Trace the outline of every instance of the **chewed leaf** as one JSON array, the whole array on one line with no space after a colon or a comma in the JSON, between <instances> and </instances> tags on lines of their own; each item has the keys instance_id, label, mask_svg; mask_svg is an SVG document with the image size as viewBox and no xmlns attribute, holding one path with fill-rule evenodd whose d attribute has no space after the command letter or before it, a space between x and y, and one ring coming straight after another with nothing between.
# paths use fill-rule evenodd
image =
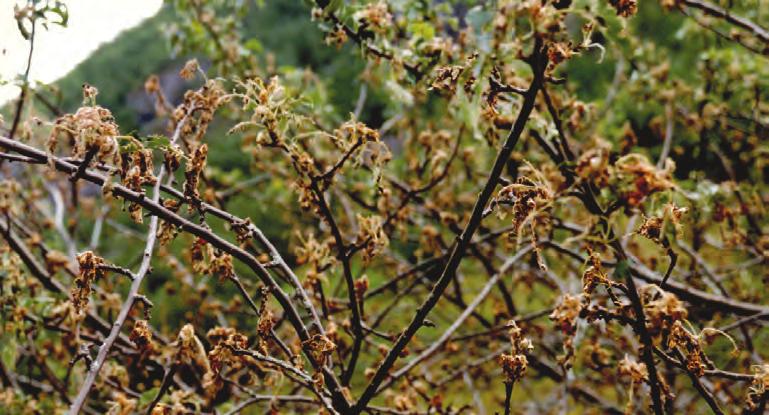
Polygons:
<instances>
[{"instance_id":1,"label":"chewed leaf","mask_svg":"<svg viewBox=\"0 0 769 415\"><path fill-rule=\"evenodd\" d=\"M129 136L122 136L117 138L119 148L121 153L125 154L126 153L131 153L137 151L142 148L141 144L134 138Z\"/></svg>"},{"instance_id":2,"label":"chewed leaf","mask_svg":"<svg viewBox=\"0 0 769 415\"><path fill-rule=\"evenodd\" d=\"M153 150L158 149L166 149L170 145L170 141L167 137L159 135L152 135L154 136L149 136L143 139L145 147Z\"/></svg>"},{"instance_id":3,"label":"chewed leaf","mask_svg":"<svg viewBox=\"0 0 769 415\"><path fill-rule=\"evenodd\" d=\"M46 11L54 14L60 17L60 21L51 21L51 23L64 27L66 27L68 22L69 16L68 9L65 3L60 1L56 1L53 6L49 6Z\"/></svg>"}]
</instances>

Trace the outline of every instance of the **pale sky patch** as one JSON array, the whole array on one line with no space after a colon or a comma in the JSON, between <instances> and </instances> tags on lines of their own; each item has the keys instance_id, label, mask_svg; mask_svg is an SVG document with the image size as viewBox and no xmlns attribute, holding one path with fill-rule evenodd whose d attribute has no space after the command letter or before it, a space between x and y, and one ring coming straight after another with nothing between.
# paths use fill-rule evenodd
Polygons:
<instances>
[{"instance_id":1,"label":"pale sky patch","mask_svg":"<svg viewBox=\"0 0 769 415\"><path fill-rule=\"evenodd\" d=\"M122 31L135 26L143 20L156 14L162 5L162 0L70 0L66 2L69 10L69 22L66 28L50 24L48 31L39 26L35 36L35 45L29 81L50 83L65 75L101 45L112 40ZM25 71L29 48L29 42L25 40L19 32L14 17L14 4L25 2L13 0L0 0L0 79L9 81L14 79ZM19 88L13 85L0 85L0 105L18 96Z\"/></svg>"}]
</instances>

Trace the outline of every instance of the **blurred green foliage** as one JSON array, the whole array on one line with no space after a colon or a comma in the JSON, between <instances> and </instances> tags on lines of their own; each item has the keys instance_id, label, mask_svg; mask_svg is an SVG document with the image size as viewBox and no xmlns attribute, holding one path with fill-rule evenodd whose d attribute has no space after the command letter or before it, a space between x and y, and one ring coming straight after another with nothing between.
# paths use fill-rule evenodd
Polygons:
<instances>
[{"instance_id":1,"label":"blurred green foliage","mask_svg":"<svg viewBox=\"0 0 769 415\"><path fill-rule=\"evenodd\" d=\"M151 75L170 69L190 56L173 56L167 38L169 25L174 19L173 9L166 4L157 15L122 33L114 40L101 47L69 73L54 84L59 94L58 106L66 112L74 111L82 102L81 85L86 82L97 87L99 91L98 103L112 111L123 131L131 131L140 128L138 115L126 103L129 93L143 90L144 81ZM361 82L356 78L365 64L355 53L341 53L323 43L323 37L316 24L308 18L310 11L306 4L298 1L270 1L259 7L251 7L243 20L243 33L248 40L245 46L260 52L271 52L281 71L300 70L305 67L310 68L330 84L329 97L343 118L354 108ZM367 102L367 113L375 117L382 104L370 96Z\"/></svg>"}]
</instances>

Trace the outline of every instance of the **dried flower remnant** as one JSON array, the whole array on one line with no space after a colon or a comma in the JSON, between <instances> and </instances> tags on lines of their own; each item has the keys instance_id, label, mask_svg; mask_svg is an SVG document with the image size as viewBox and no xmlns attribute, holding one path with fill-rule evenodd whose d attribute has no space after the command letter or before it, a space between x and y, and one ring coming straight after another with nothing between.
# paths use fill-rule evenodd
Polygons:
<instances>
[{"instance_id":1,"label":"dried flower remnant","mask_svg":"<svg viewBox=\"0 0 769 415\"><path fill-rule=\"evenodd\" d=\"M107 109L99 106L80 107L75 114L67 114L57 119L50 134L48 142L48 150L53 154L62 136L71 138L74 143L72 151L73 156L79 158L85 158L90 162L93 158L105 162L109 162L115 165L119 164L119 151L118 138L120 134L111 112Z\"/></svg>"},{"instance_id":2,"label":"dried flower remnant","mask_svg":"<svg viewBox=\"0 0 769 415\"><path fill-rule=\"evenodd\" d=\"M181 162L184 156L183 152L179 146L174 144L170 144L166 149L164 153L164 164L169 172L175 172L181 166Z\"/></svg>"},{"instance_id":3,"label":"dried flower remnant","mask_svg":"<svg viewBox=\"0 0 769 415\"><path fill-rule=\"evenodd\" d=\"M23 304L23 300L19 295L23 290L28 289L32 291L37 289L35 281L28 279L22 267L22 262L20 258L10 250L0 247L0 269L6 273L0 281L0 312L4 313L4 320L2 325L0 325L0 333L4 333L6 336L21 335L24 331L25 321L29 316L29 311Z\"/></svg>"},{"instance_id":4,"label":"dried flower remnant","mask_svg":"<svg viewBox=\"0 0 769 415\"><path fill-rule=\"evenodd\" d=\"M507 324L511 327L509 331L509 336L511 344L511 352L502 354L498 360L506 379L505 383L514 383L520 381L523 377L528 367L528 361L526 354L533 350L533 346L530 340L524 337L522 331L513 320Z\"/></svg>"},{"instance_id":5,"label":"dried flower remnant","mask_svg":"<svg viewBox=\"0 0 769 415\"><path fill-rule=\"evenodd\" d=\"M186 142L191 151L197 149L201 144L203 137L206 133L210 124L213 120L215 112L221 105L229 99L217 80L208 80L198 90L186 92L182 103L175 108L171 113L171 118L173 129L180 128L181 136L182 141Z\"/></svg>"},{"instance_id":6,"label":"dried flower remnant","mask_svg":"<svg viewBox=\"0 0 769 415\"><path fill-rule=\"evenodd\" d=\"M747 395L746 404L748 410L753 411L757 410L769 391L769 364L753 365L751 368L754 373L754 378L749 388L749 391Z\"/></svg>"},{"instance_id":7,"label":"dried flower remnant","mask_svg":"<svg viewBox=\"0 0 769 415\"><path fill-rule=\"evenodd\" d=\"M174 345L175 357L178 363L188 364L192 364L206 373L210 371L210 366L205 349L201 341L195 334L194 327L190 324L186 324L182 328Z\"/></svg>"},{"instance_id":8,"label":"dried flower remnant","mask_svg":"<svg viewBox=\"0 0 769 415\"><path fill-rule=\"evenodd\" d=\"M354 281L355 294L358 301L362 301L364 296L366 292L369 288L369 281L368 277L364 273L364 275Z\"/></svg>"},{"instance_id":9,"label":"dried flower remnant","mask_svg":"<svg viewBox=\"0 0 769 415\"><path fill-rule=\"evenodd\" d=\"M332 255L330 245L333 240L318 241L313 233L309 233L305 238L300 233L296 233L300 243L295 249L297 263L301 265L306 263L313 264L316 269L320 269L325 268L335 263L337 259Z\"/></svg>"},{"instance_id":10,"label":"dried flower remnant","mask_svg":"<svg viewBox=\"0 0 769 415\"><path fill-rule=\"evenodd\" d=\"M608 186L610 178L609 152L603 148L586 150L578 159L575 171L578 177L585 181L591 182L600 187Z\"/></svg>"},{"instance_id":11,"label":"dried flower remnant","mask_svg":"<svg viewBox=\"0 0 769 415\"><path fill-rule=\"evenodd\" d=\"M688 331L679 320L674 323L670 332L668 340L668 348L682 348L685 352L686 367L688 371L698 377L704 376L707 367L705 363L705 354L701 346L699 338Z\"/></svg>"},{"instance_id":12,"label":"dried flower remnant","mask_svg":"<svg viewBox=\"0 0 769 415\"><path fill-rule=\"evenodd\" d=\"M636 14L638 7L637 0L609 0L610 5L615 8L617 15L625 18L630 17Z\"/></svg>"},{"instance_id":13,"label":"dried flower remnant","mask_svg":"<svg viewBox=\"0 0 769 415\"><path fill-rule=\"evenodd\" d=\"M95 105L96 96L97 96L99 92L97 88L87 83L82 85L83 101L83 105Z\"/></svg>"},{"instance_id":14,"label":"dried flower remnant","mask_svg":"<svg viewBox=\"0 0 769 415\"><path fill-rule=\"evenodd\" d=\"M625 413L633 413L634 394L643 383L648 381L649 376L647 368L644 363L633 360L626 354L619 364L617 368L618 373L621 378L629 378L631 383L628 390L628 401L625 408Z\"/></svg>"},{"instance_id":15,"label":"dried flower remnant","mask_svg":"<svg viewBox=\"0 0 769 415\"><path fill-rule=\"evenodd\" d=\"M388 146L380 140L379 132L358 121L347 121L334 131L331 139L333 143L343 154L323 176L323 186L328 186L332 175L340 173L342 167L349 158L353 167L364 166L372 170L378 186L382 168L392 157ZM312 174L313 167L305 164L312 159L307 153L297 159L306 165L300 169L308 174Z\"/></svg>"},{"instance_id":16,"label":"dried flower remnant","mask_svg":"<svg viewBox=\"0 0 769 415\"><path fill-rule=\"evenodd\" d=\"M704 349L705 345L713 341L713 338L720 335L726 337L733 345L732 354L738 352L738 347L732 337L723 331L716 329L707 327L701 330L699 334L693 333L693 329L687 329L684 325L684 320L677 320L673 325L667 338L667 348L676 350L680 353L683 352L683 356L686 364L687 371L694 376L701 377L705 375L707 369L712 368L712 363L706 354Z\"/></svg>"},{"instance_id":17,"label":"dried flower remnant","mask_svg":"<svg viewBox=\"0 0 769 415\"><path fill-rule=\"evenodd\" d=\"M236 235L237 242L243 247L247 242L253 238L254 234L253 229L253 225L250 218L246 218L241 221L236 221L230 224L233 231Z\"/></svg>"},{"instance_id":18,"label":"dried flower remnant","mask_svg":"<svg viewBox=\"0 0 769 415\"><path fill-rule=\"evenodd\" d=\"M369 262L389 245L389 240L382 227L383 218L379 216L370 216L366 217L358 214L357 219L359 230L357 238L357 242L363 245L363 258L365 262Z\"/></svg>"},{"instance_id":19,"label":"dried flower remnant","mask_svg":"<svg viewBox=\"0 0 769 415\"><path fill-rule=\"evenodd\" d=\"M217 327L212 329L207 333L207 337L214 348L208 354L208 358L211 367L211 371L205 374L203 384L209 397L213 397L222 387L224 382L222 376L223 369L227 366L234 371L241 369L247 364L248 360L247 356L235 354L232 350L238 350L248 348L248 338L244 335L238 332L233 328Z\"/></svg>"},{"instance_id":20,"label":"dried flower remnant","mask_svg":"<svg viewBox=\"0 0 769 415\"><path fill-rule=\"evenodd\" d=\"M475 85L476 78L472 74L472 68L478 54L472 54L465 59L462 65L451 65L441 66L436 68L434 78L430 85L430 90L435 90L450 96L454 95L460 82L460 78L467 73L470 73L464 77L463 88L466 94L471 95L473 86Z\"/></svg>"},{"instance_id":21,"label":"dried flower remnant","mask_svg":"<svg viewBox=\"0 0 769 415\"><path fill-rule=\"evenodd\" d=\"M0 214L7 215L13 212L18 204L18 200L16 196L21 189L19 183L14 180L0 180Z\"/></svg>"},{"instance_id":22,"label":"dried flower remnant","mask_svg":"<svg viewBox=\"0 0 769 415\"><path fill-rule=\"evenodd\" d=\"M583 295L588 297L592 294L596 287L600 285L611 286L612 283L603 267L600 257L594 250L589 250L589 265L584 272L582 277Z\"/></svg>"},{"instance_id":23,"label":"dried flower remnant","mask_svg":"<svg viewBox=\"0 0 769 415\"><path fill-rule=\"evenodd\" d=\"M188 208L190 212L199 207L201 202L199 188L200 177L205 167L208 150L207 144L202 144L194 151L191 159L187 164L185 175L186 180L183 187L184 194L189 204Z\"/></svg>"},{"instance_id":24,"label":"dried flower remnant","mask_svg":"<svg viewBox=\"0 0 769 415\"><path fill-rule=\"evenodd\" d=\"M129 154L125 154L121 157L120 174L123 185L132 190L140 193L144 193L143 185L152 185L156 183L157 179L154 174L153 155L152 150L144 148L138 140L132 139L135 145L139 148ZM128 210L133 221L140 224L143 222L141 205L135 202L129 202Z\"/></svg>"},{"instance_id":25,"label":"dried flower remnant","mask_svg":"<svg viewBox=\"0 0 769 415\"><path fill-rule=\"evenodd\" d=\"M628 355L625 355L618 365L618 371L620 376L629 378L633 384L640 384L644 382L648 379L648 372L644 364L631 359Z\"/></svg>"},{"instance_id":26,"label":"dried flower remnant","mask_svg":"<svg viewBox=\"0 0 769 415\"><path fill-rule=\"evenodd\" d=\"M684 305L676 295L665 291L659 290L657 286L652 285L648 285L640 289L646 297L652 296L654 292L659 292L658 296L652 300L647 300L644 305L644 312L647 318L647 324L651 333L668 333L676 322L685 320L688 316L688 312Z\"/></svg>"},{"instance_id":27,"label":"dried flower remnant","mask_svg":"<svg viewBox=\"0 0 769 415\"><path fill-rule=\"evenodd\" d=\"M334 29L326 33L325 40L326 44L334 46L340 48L348 41L348 37L347 33L341 25L335 25Z\"/></svg>"},{"instance_id":28,"label":"dried flower remnant","mask_svg":"<svg viewBox=\"0 0 769 415\"><path fill-rule=\"evenodd\" d=\"M170 395L169 404L161 403L156 406L150 415L185 415L191 412L202 412L203 403L197 396L194 391L180 390L174 390Z\"/></svg>"},{"instance_id":29,"label":"dried flower remnant","mask_svg":"<svg viewBox=\"0 0 769 415\"><path fill-rule=\"evenodd\" d=\"M662 232L663 218L659 217L650 217L645 219L642 225L638 229L637 233L647 238L656 242L660 241L660 236Z\"/></svg>"},{"instance_id":30,"label":"dried flower remnant","mask_svg":"<svg viewBox=\"0 0 769 415\"><path fill-rule=\"evenodd\" d=\"M564 294L559 300L553 311L548 317L555 322L557 327L566 337L564 341L564 348L565 354L558 358L560 364L565 367L570 367L574 352L574 337L577 327L577 320L583 307L583 297L579 295Z\"/></svg>"},{"instance_id":31,"label":"dried flower remnant","mask_svg":"<svg viewBox=\"0 0 769 415\"><path fill-rule=\"evenodd\" d=\"M143 224L143 218L141 205L131 202L127 209L131 218L135 223L139 224Z\"/></svg>"},{"instance_id":32,"label":"dried flower remnant","mask_svg":"<svg viewBox=\"0 0 769 415\"><path fill-rule=\"evenodd\" d=\"M220 282L228 279L234 277L233 259L231 254L215 248L209 243L202 239L196 239L189 251L190 260L192 264L193 271L199 274L209 275L218 277ZM176 232L173 228L171 231Z\"/></svg>"},{"instance_id":33,"label":"dried flower remnant","mask_svg":"<svg viewBox=\"0 0 769 415\"><path fill-rule=\"evenodd\" d=\"M164 94L160 84L160 78L154 74L148 77L144 84L145 93L155 98L155 107L154 105L155 112L158 117L166 116L171 109L171 105L169 104L168 100Z\"/></svg>"},{"instance_id":34,"label":"dried flower remnant","mask_svg":"<svg viewBox=\"0 0 769 415\"><path fill-rule=\"evenodd\" d=\"M255 141L258 146L281 146L285 145L282 135L278 129L279 121L292 119L288 111L291 101L287 96L285 88L281 85L280 78L274 76L266 83L260 78L247 80L239 84L242 93L238 94L242 102L242 110L251 114L250 119L239 123L230 129L229 133L243 131L252 127L261 127Z\"/></svg>"},{"instance_id":35,"label":"dried flower remnant","mask_svg":"<svg viewBox=\"0 0 769 415\"><path fill-rule=\"evenodd\" d=\"M316 334L304 342L304 345L310 350L315 361L320 362L324 362L337 347L335 343L331 341L328 337L320 334Z\"/></svg>"},{"instance_id":36,"label":"dried flower remnant","mask_svg":"<svg viewBox=\"0 0 769 415\"><path fill-rule=\"evenodd\" d=\"M547 268L539 242L538 227L546 228L549 222L549 214L555 195L549 181L542 172L534 168L530 163L526 163L525 171L529 172L532 176L522 176L514 183L506 186L499 190L496 197L492 201L490 207L492 210L501 204L511 205L512 217L512 234L517 236L517 244L520 245L524 235L522 229L524 225L528 225L532 248L536 256L538 267L545 272ZM498 208L499 217L504 217L507 212L507 208Z\"/></svg>"},{"instance_id":37,"label":"dried flower remnant","mask_svg":"<svg viewBox=\"0 0 769 415\"><path fill-rule=\"evenodd\" d=\"M161 246L166 246L176 237L179 232L178 227L166 221L161 221L157 234L158 242ZM162 202L164 207L175 213L180 209L181 205L180 201L173 199L167 199Z\"/></svg>"},{"instance_id":38,"label":"dried flower remnant","mask_svg":"<svg viewBox=\"0 0 769 415\"><path fill-rule=\"evenodd\" d=\"M548 51L549 60L552 66L554 67L561 63L566 61L570 59L575 53L573 46L570 42L555 42L552 46Z\"/></svg>"},{"instance_id":39,"label":"dried flower remnant","mask_svg":"<svg viewBox=\"0 0 769 415\"><path fill-rule=\"evenodd\" d=\"M573 335L576 330L576 321L579 316L582 306L582 298L580 295L564 294L559 300L554 310L549 316L551 320L555 321L559 330L568 335Z\"/></svg>"},{"instance_id":40,"label":"dried flower remnant","mask_svg":"<svg viewBox=\"0 0 769 415\"><path fill-rule=\"evenodd\" d=\"M528 223L534 228L535 224L539 221L538 217L548 209L555 195L547 180L541 172L528 165L533 173L533 178L526 177L522 177L515 183L503 187L498 193L496 199L497 203L504 202L512 205L512 217L514 232L519 233L522 226ZM499 210L504 217L505 210Z\"/></svg>"},{"instance_id":41,"label":"dried flower remnant","mask_svg":"<svg viewBox=\"0 0 769 415\"><path fill-rule=\"evenodd\" d=\"M94 281L104 276L104 270L99 267L106 264L103 258L97 256L91 251L86 251L77 255L77 260L79 268L78 273L74 281L74 285L71 290L71 300L77 312L81 313L87 306Z\"/></svg>"},{"instance_id":42,"label":"dried flower remnant","mask_svg":"<svg viewBox=\"0 0 769 415\"><path fill-rule=\"evenodd\" d=\"M392 24L392 16L389 11L387 3L383 1L371 2L364 8L354 14L354 18L362 25L365 27L375 31L381 33L388 29Z\"/></svg>"},{"instance_id":43,"label":"dried flower remnant","mask_svg":"<svg viewBox=\"0 0 769 415\"><path fill-rule=\"evenodd\" d=\"M184 79L189 81L193 79L198 71L200 70L200 66L196 58L191 60L187 61L181 70L180 69L179 75Z\"/></svg>"},{"instance_id":44,"label":"dried flower remnant","mask_svg":"<svg viewBox=\"0 0 769 415\"><path fill-rule=\"evenodd\" d=\"M333 142L342 150L346 151L358 144L365 142L378 142L380 138L379 136L379 132L358 121L347 121L340 126L332 137Z\"/></svg>"},{"instance_id":45,"label":"dried flower remnant","mask_svg":"<svg viewBox=\"0 0 769 415\"><path fill-rule=\"evenodd\" d=\"M111 406L106 414L109 415L129 415L134 414L138 407L138 400L129 398L122 392L118 392L110 402Z\"/></svg>"},{"instance_id":46,"label":"dried flower remnant","mask_svg":"<svg viewBox=\"0 0 769 415\"><path fill-rule=\"evenodd\" d=\"M233 262L232 255L219 251L215 250L209 267L209 274L219 277L219 282L234 277Z\"/></svg>"},{"instance_id":47,"label":"dried flower remnant","mask_svg":"<svg viewBox=\"0 0 769 415\"><path fill-rule=\"evenodd\" d=\"M262 340L270 337L275 323L275 318L272 312L267 305L267 301L263 301L260 306L259 313L259 320L257 326L257 332Z\"/></svg>"},{"instance_id":48,"label":"dried flower remnant","mask_svg":"<svg viewBox=\"0 0 769 415\"><path fill-rule=\"evenodd\" d=\"M142 192L142 186L148 184L155 184L156 178L153 173L154 168L152 156L154 155L150 149L140 149L122 158L121 162L121 176L123 179L123 185L134 191Z\"/></svg>"},{"instance_id":49,"label":"dried flower remnant","mask_svg":"<svg viewBox=\"0 0 769 415\"><path fill-rule=\"evenodd\" d=\"M673 188L672 173L676 165L668 158L662 170L658 169L650 163L646 157L636 153L632 153L618 159L614 165L611 184L616 190L620 198L631 207L638 206L651 194Z\"/></svg>"},{"instance_id":50,"label":"dried flower remnant","mask_svg":"<svg viewBox=\"0 0 769 415\"><path fill-rule=\"evenodd\" d=\"M462 66L456 65L452 66L437 68L435 78L431 84L431 89L435 89L441 91L445 91L450 94L453 94L456 90L458 80L464 69Z\"/></svg>"},{"instance_id":51,"label":"dried flower remnant","mask_svg":"<svg viewBox=\"0 0 769 415\"><path fill-rule=\"evenodd\" d=\"M145 92L151 95L159 92L161 88L160 85L159 77L153 74L149 76L145 82L144 86Z\"/></svg>"},{"instance_id":52,"label":"dried flower remnant","mask_svg":"<svg viewBox=\"0 0 769 415\"><path fill-rule=\"evenodd\" d=\"M688 212L688 208L683 207L679 208L672 204L665 204L664 211L662 217L654 216L647 218L638 230L637 233L659 244L665 245L669 244L666 241L668 235L679 237L681 236L681 222L683 215Z\"/></svg>"},{"instance_id":53,"label":"dried flower remnant","mask_svg":"<svg viewBox=\"0 0 769 415\"><path fill-rule=\"evenodd\" d=\"M157 346L153 341L153 336L150 328L146 320L137 320L134 324L134 326L129 336L129 338L137 347L142 353L153 353L157 350Z\"/></svg>"},{"instance_id":54,"label":"dried flower remnant","mask_svg":"<svg viewBox=\"0 0 769 415\"><path fill-rule=\"evenodd\" d=\"M199 274L204 274L208 273L208 268L207 255L211 247L204 240L196 239L193 243L189 250L190 260L193 271Z\"/></svg>"}]
</instances>

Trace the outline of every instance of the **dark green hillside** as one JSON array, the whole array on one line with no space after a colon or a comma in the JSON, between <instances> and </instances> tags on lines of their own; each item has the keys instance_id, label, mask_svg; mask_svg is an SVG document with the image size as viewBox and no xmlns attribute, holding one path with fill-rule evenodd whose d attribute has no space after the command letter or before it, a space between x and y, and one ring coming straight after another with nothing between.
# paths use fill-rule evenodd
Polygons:
<instances>
[{"instance_id":1,"label":"dark green hillside","mask_svg":"<svg viewBox=\"0 0 769 415\"><path fill-rule=\"evenodd\" d=\"M143 120L131 105L126 105L130 94L142 91L144 81L149 75L166 71L175 71L185 57L174 57L167 40L169 24L173 22L173 14L165 7L159 14L122 33L114 40L101 46L90 57L53 85L56 93L52 101L65 111L74 111L81 103L81 86L85 81L99 88L98 103L112 110L124 132L138 129ZM251 44L273 53L282 70L307 67L332 80L334 86L332 99L344 113L353 109L358 90L357 76L363 64L353 53L340 53L322 43L322 35L315 24L308 19L309 10L302 2L270 2L262 6L253 6L245 19L244 36L250 39Z\"/></svg>"}]
</instances>

